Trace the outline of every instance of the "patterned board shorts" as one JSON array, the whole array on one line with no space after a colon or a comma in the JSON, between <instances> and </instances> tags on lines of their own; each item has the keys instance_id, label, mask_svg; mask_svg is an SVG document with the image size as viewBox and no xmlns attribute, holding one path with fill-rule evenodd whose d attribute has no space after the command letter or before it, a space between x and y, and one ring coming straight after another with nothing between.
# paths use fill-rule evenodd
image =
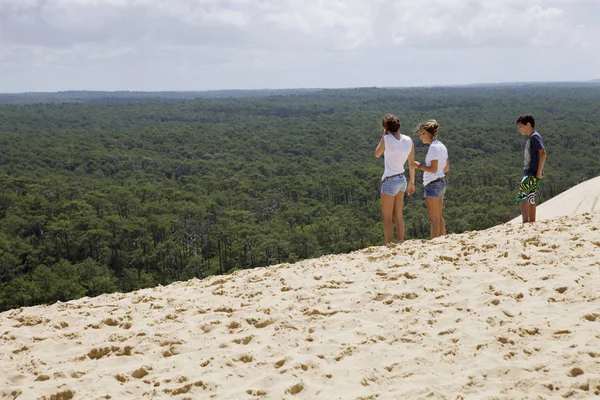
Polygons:
<instances>
[{"instance_id":1,"label":"patterned board shorts","mask_svg":"<svg viewBox=\"0 0 600 400\"><path fill-rule=\"evenodd\" d=\"M536 204L536 195L539 189L541 180L533 176L526 176L522 179L515 201L520 202L527 201L529 204L534 205Z\"/></svg>"}]
</instances>

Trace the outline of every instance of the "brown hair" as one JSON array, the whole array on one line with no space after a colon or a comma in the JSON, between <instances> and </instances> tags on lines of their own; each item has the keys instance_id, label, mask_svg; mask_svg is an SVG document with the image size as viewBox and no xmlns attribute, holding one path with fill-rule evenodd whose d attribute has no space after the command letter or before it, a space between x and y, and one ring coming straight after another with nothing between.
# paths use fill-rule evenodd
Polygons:
<instances>
[{"instance_id":1,"label":"brown hair","mask_svg":"<svg viewBox=\"0 0 600 400\"><path fill-rule=\"evenodd\" d=\"M535 129L535 122L534 117L530 114L523 114L519 116L516 121L517 124L526 125L529 123L531 126L531 128Z\"/></svg>"},{"instance_id":2,"label":"brown hair","mask_svg":"<svg viewBox=\"0 0 600 400\"><path fill-rule=\"evenodd\" d=\"M398 132L400 128L400 119L394 115L392 114L388 114L383 118L382 123L382 127L388 131L394 133Z\"/></svg>"},{"instance_id":3,"label":"brown hair","mask_svg":"<svg viewBox=\"0 0 600 400\"><path fill-rule=\"evenodd\" d=\"M427 121L419 124L416 129L416 132L420 134L422 132L427 132L431 137L433 141L437 138L438 134L439 125L435 119L431 119Z\"/></svg>"}]
</instances>

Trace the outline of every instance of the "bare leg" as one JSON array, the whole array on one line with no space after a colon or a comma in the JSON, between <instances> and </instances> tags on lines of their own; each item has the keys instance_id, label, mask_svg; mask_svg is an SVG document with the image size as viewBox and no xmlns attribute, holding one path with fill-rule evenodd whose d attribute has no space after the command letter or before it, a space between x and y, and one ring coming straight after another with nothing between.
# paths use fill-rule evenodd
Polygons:
<instances>
[{"instance_id":1,"label":"bare leg","mask_svg":"<svg viewBox=\"0 0 600 400\"><path fill-rule=\"evenodd\" d=\"M529 221L529 212L530 208L529 207L529 203L526 201L521 201L519 202L522 218L522 222L524 223L528 223Z\"/></svg>"},{"instance_id":2,"label":"bare leg","mask_svg":"<svg viewBox=\"0 0 600 400\"><path fill-rule=\"evenodd\" d=\"M443 203L444 199L443 197L439 199L440 219L440 236L444 236L446 233L445 221L443 217Z\"/></svg>"},{"instance_id":3,"label":"bare leg","mask_svg":"<svg viewBox=\"0 0 600 400\"><path fill-rule=\"evenodd\" d=\"M399 192L395 197L394 205L394 209L393 213L396 227L396 235L399 242L404 241L405 231L403 216L403 210L404 192Z\"/></svg>"},{"instance_id":4,"label":"bare leg","mask_svg":"<svg viewBox=\"0 0 600 400\"><path fill-rule=\"evenodd\" d=\"M381 203L382 217L384 228L384 232L385 244L391 243L393 238L393 219L394 203L395 197L389 195L381 194Z\"/></svg>"},{"instance_id":5,"label":"bare leg","mask_svg":"<svg viewBox=\"0 0 600 400\"><path fill-rule=\"evenodd\" d=\"M431 239L435 238L435 237L439 236L440 232L440 225L441 215L440 204L439 199L433 198L426 198L425 201L429 216L431 229Z\"/></svg>"},{"instance_id":6,"label":"bare leg","mask_svg":"<svg viewBox=\"0 0 600 400\"><path fill-rule=\"evenodd\" d=\"M529 222L535 222L536 220L536 205L534 204L529 204L528 210L529 212Z\"/></svg>"}]
</instances>

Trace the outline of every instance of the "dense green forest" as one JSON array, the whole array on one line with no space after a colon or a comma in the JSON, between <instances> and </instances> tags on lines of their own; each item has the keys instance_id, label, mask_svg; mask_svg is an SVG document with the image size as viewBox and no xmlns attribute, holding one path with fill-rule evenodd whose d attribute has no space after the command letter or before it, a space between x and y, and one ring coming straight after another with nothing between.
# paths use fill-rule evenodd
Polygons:
<instances>
[{"instance_id":1,"label":"dense green forest","mask_svg":"<svg viewBox=\"0 0 600 400\"><path fill-rule=\"evenodd\" d=\"M502 87L382 89L374 88L288 92L272 95L185 100L170 94L169 100L97 101L97 97L78 103L1 104L0 110L0 310L116 291L127 291L189 278L355 250L384 242L379 205L379 184L384 162L372 155L381 135L380 122L384 113L396 113L401 119L401 132L411 135L416 145L416 159L422 161L427 149L411 131L418 122L435 117L440 125L440 138L447 146L451 162L445 206L448 232L485 229L519 215L514 196L522 171L524 138L516 131L515 118L525 112L534 114L548 152L541 196L545 200L600 173L600 85L525 85ZM405 201L406 238L428 238L429 226L420 184L415 194Z\"/></svg>"}]
</instances>

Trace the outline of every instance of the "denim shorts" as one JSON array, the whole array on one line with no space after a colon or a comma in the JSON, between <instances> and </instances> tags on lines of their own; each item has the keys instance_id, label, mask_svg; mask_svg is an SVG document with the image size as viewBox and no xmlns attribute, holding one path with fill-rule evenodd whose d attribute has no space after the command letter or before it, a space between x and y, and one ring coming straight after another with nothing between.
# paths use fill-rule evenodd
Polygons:
<instances>
[{"instance_id":1,"label":"denim shorts","mask_svg":"<svg viewBox=\"0 0 600 400\"><path fill-rule=\"evenodd\" d=\"M424 192L424 198L443 198L446 191L446 182L444 178L439 181L433 182L425 185Z\"/></svg>"},{"instance_id":2,"label":"denim shorts","mask_svg":"<svg viewBox=\"0 0 600 400\"><path fill-rule=\"evenodd\" d=\"M406 192L407 187L407 183L405 175L400 175L390 178L386 178L382 181L381 186L381 193L386 195L395 196L400 192Z\"/></svg>"}]
</instances>

